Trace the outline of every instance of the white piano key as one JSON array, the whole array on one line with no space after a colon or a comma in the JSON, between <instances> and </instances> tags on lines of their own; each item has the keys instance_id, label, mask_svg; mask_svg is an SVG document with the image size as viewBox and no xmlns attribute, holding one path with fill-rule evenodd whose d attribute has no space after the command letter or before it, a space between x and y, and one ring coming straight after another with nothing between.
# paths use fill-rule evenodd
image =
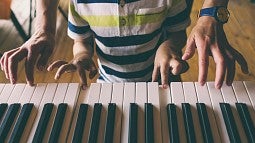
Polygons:
<instances>
[{"instance_id":1,"label":"white piano key","mask_svg":"<svg viewBox=\"0 0 255 143\"><path fill-rule=\"evenodd\" d=\"M7 101L9 105L16 103L19 103L19 100L23 91L25 87L25 84L15 84L15 86L12 91L10 97L9 95L8 101ZM21 106L15 118L11 128L10 129L10 130L6 138L6 140L9 140L10 138L10 136L13 130L15 124L20 112L21 107L22 108Z\"/></svg>"},{"instance_id":2,"label":"white piano key","mask_svg":"<svg viewBox=\"0 0 255 143\"><path fill-rule=\"evenodd\" d=\"M160 86L159 88L159 92L160 108L161 117L162 137L162 142L165 143L169 143L170 141L168 125L167 111L166 107L167 109L167 104L170 103L171 103L170 89L169 87L166 89L162 88L162 86Z\"/></svg>"},{"instance_id":3,"label":"white piano key","mask_svg":"<svg viewBox=\"0 0 255 143\"><path fill-rule=\"evenodd\" d=\"M0 100L1 103L7 103L8 100L10 95L11 95L12 91L15 86L15 85L10 84L6 84L3 89L0 96L1 97Z\"/></svg>"},{"instance_id":4,"label":"white piano key","mask_svg":"<svg viewBox=\"0 0 255 143\"><path fill-rule=\"evenodd\" d=\"M212 82L207 82L208 89L210 96L214 112L216 119L217 124L219 131L219 132L221 136L222 142L230 142L229 139L225 124L219 103L225 102L223 100L222 94L221 96L221 91L219 90L214 87L214 83Z\"/></svg>"},{"instance_id":5,"label":"white piano key","mask_svg":"<svg viewBox=\"0 0 255 143\"><path fill-rule=\"evenodd\" d=\"M0 96L1 94L1 93L5 85L4 83L0 83Z\"/></svg>"},{"instance_id":6,"label":"white piano key","mask_svg":"<svg viewBox=\"0 0 255 143\"><path fill-rule=\"evenodd\" d=\"M66 113L63 124L59 138L59 141L60 143L65 142L67 141L68 133L71 123L72 118L74 111L74 109L76 105L77 98L79 91L80 87L79 89L79 84L77 83L69 83L65 97L64 102L65 103L69 104L68 105L66 112Z\"/></svg>"},{"instance_id":7,"label":"white piano key","mask_svg":"<svg viewBox=\"0 0 255 143\"><path fill-rule=\"evenodd\" d=\"M212 105L210 97L207 86L203 86L199 85L196 81L195 85L198 99L199 104L200 103L204 103L206 106L207 111L209 120L210 122L210 126L212 130L213 139L215 143L217 143L221 142L221 140L217 126L216 119L214 114Z\"/></svg>"},{"instance_id":8,"label":"white piano key","mask_svg":"<svg viewBox=\"0 0 255 143\"><path fill-rule=\"evenodd\" d=\"M9 104L15 103L19 102L19 100L25 87L25 84L15 84L15 86L12 92L12 93L9 98L8 101Z\"/></svg>"},{"instance_id":9,"label":"white piano key","mask_svg":"<svg viewBox=\"0 0 255 143\"><path fill-rule=\"evenodd\" d=\"M250 92L248 89L247 91L245 86L246 82L238 81L234 81L232 85L233 88L238 102L241 103L245 103L248 107L249 112L252 120L253 121L253 125L255 125L255 111L252 107L252 103L249 97L248 93L250 93ZM254 96L255 95L255 91L254 94L249 94L252 96ZM255 87L255 83L253 87L253 88Z\"/></svg>"},{"instance_id":10,"label":"white piano key","mask_svg":"<svg viewBox=\"0 0 255 143\"><path fill-rule=\"evenodd\" d=\"M32 103L34 103L34 107L30 115L28 122L27 126L26 124L25 133L22 137L21 140L25 142L32 142L33 136L33 128L36 128L37 125L35 125L36 118L38 118L40 117L37 117L39 108L40 106L41 101L43 97L44 91L45 93L46 85L48 84L44 83L41 83L43 84L37 84L35 88L30 88L27 86L23 93L22 97L27 96L24 94L28 93L32 94L32 95L29 102ZM28 99L29 97L27 98L24 98L24 100ZM27 134L28 131L31 134ZM33 92L29 90L34 90ZM29 94L27 95L29 96ZM22 102L24 102L23 100Z\"/></svg>"},{"instance_id":11,"label":"white piano key","mask_svg":"<svg viewBox=\"0 0 255 143\"><path fill-rule=\"evenodd\" d=\"M170 85L171 89L172 103L174 103L175 104L177 108L176 109L177 119L178 123L179 135L180 142L183 143L187 142L185 129L184 125L184 121L183 116L182 107L181 103L184 103L185 102L183 90L182 83L180 82L172 82Z\"/></svg>"},{"instance_id":12,"label":"white piano key","mask_svg":"<svg viewBox=\"0 0 255 143\"><path fill-rule=\"evenodd\" d=\"M107 116L108 105L111 101L112 88L112 84L110 83L102 83L101 88L99 103L102 103L102 107L100 119L100 123L99 128L98 137L97 141L100 142L104 142L104 136L106 124Z\"/></svg>"},{"instance_id":13,"label":"white piano key","mask_svg":"<svg viewBox=\"0 0 255 143\"><path fill-rule=\"evenodd\" d=\"M89 90L87 103L89 106L87 111L87 115L86 119L84 132L83 135L83 141L81 142L88 142L89 137L89 133L90 129L93 111L94 104L99 102L101 89L101 84L96 83L92 83L90 86L90 90Z\"/></svg>"},{"instance_id":14,"label":"white piano key","mask_svg":"<svg viewBox=\"0 0 255 143\"><path fill-rule=\"evenodd\" d=\"M200 143L203 142L203 137L201 132L201 128L200 126L198 114L196 109L197 97L194 85L192 82L183 82L183 86L185 99L185 102L190 104L191 108L192 115L195 132L196 140L196 142Z\"/></svg>"},{"instance_id":15,"label":"white piano key","mask_svg":"<svg viewBox=\"0 0 255 143\"><path fill-rule=\"evenodd\" d=\"M32 98L34 91L36 87L37 86L29 86L27 83L25 87L25 88L20 98L20 101L19 101L23 106L26 103L30 103L30 99ZM21 142L26 142L30 132L31 128L30 128L33 124L33 120L32 118L34 113L32 112L36 112L35 109L32 109L30 116L27 122L27 124L25 128L21 138L20 141Z\"/></svg>"},{"instance_id":16,"label":"white piano key","mask_svg":"<svg viewBox=\"0 0 255 143\"><path fill-rule=\"evenodd\" d=\"M83 90L81 89L79 94L78 97L76 105L75 112L74 112L72 121L70 129L68 136L67 142L70 143L71 143L73 138L75 129L78 116L79 110L79 108L82 103L87 104L88 97L88 93L90 89L90 87L86 88L88 89ZM86 117L86 121L88 118L88 114ZM84 126L85 128L85 125Z\"/></svg>"},{"instance_id":17,"label":"white piano key","mask_svg":"<svg viewBox=\"0 0 255 143\"><path fill-rule=\"evenodd\" d=\"M54 107L52 111L48 126L47 127L46 132L44 137L43 142L48 142L48 140L49 140L52 129L54 122L55 117L57 112L57 108L59 104L64 102L64 97L65 99L67 89L68 87L68 83L59 83L57 86L52 102L54 105Z\"/></svg>"},{"instance_id":18,"label":"white piano key","mask_svg":"<svg viewBox=\"0 0 255 143\"><path fill-rule=\"evenodd\" d=\"M231 109L234 116L235 122L237 126L238 132L240 136L241 142L247 142L247 139L245 134L244 129L243 127L237 111L235 105L236 101L237 103L236 97L234 93L233 88L230 86L228 86L225 84L224 83L221 89L223 97L225 103L229 103L232 109Z\"/></svg>"},{"instance_id":19,"label":"white piano key","mask_svg":"<svg viewBox=\"0 0 255 143\"><path fill-rule=\"evenodd\" d=\"M31 86L27 84L25 84L25 87L23 92L20 98L20 101L19 101L22 105L30 102L32 96L36 87L37 86Z\"/></svg>"},{"instance_id":20,"label":"white piano key","mask_svg":"<svg viewBox=\"0 0 255 143\"><path fill-rule=\"evenodd\" d=\"M153 112L154 129L154 138L155 142L160 143L162 143L162 137L161 128L160 111L159 91L159 87L158 83L154 82L150 82L147 84L148 92L148 103L152 103L153 107L154 107Z\"/></svg>"},{"instance_id":21,"label":"white piano key","mask_svg":"<svg viewBox=\"0 0 255 143\"><path fill-rule=\"evenodd\" d=\"M130 110L129 112L130 103L135 103L136 91L135 83L125 83L124 88L124 96L123 103L122 120L122 124L121 139L121 143L128 143L128 139L129 123L129 114Z\"/></svg>"},{"instance_id":22,"label":"white piano key","mask_svg":"<svg viewBox=\"0 0 255 143\"><path fill-rule=\"evenodd\" d=\"M144 125L145 121L145 109L144 107L146 102L147 104L147 84L144 82L139 82L137 83L136 84L136 97L135 102L137 103L138 107L138 123L137 121L138 127L137 135L138 139L137 142L140 143L145 142L145 123Z\"/></svg>"},{"instance_id":23,"label":"white piano key","mask_svg":"<svg viewBox=\"0 0 255 143\"><path fill-rule=\"evenodd\" d=\"M121 140L121 129L122 113L122 104L124 97L123 91L124 89L124 84L122 83L114 83L113 85L112 98L111 103L115 103L116 105L115 117L114 134L113 143L119 143Z\"/></svg>"},{"instance_id":24,"label":"white piano key","mask_svg":"<svg viewBox=\"0 0 255 143\"><path fill-rule=\"evenodd\" d=\"M245 81L244 83L248 94L249 96L249 98L253 107L253 110L255 110L255 82L253 81Z\"/></svg>"}]
</instances>

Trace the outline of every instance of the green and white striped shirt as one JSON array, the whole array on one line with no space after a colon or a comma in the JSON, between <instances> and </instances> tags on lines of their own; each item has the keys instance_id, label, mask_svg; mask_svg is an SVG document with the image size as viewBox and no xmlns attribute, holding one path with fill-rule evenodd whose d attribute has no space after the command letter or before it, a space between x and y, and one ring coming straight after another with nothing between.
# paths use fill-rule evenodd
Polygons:
<instances>
[{"instance_id":1,"label":"green and white striped shirt","mask_svg":"<svg viewBox=\"0 0 255 143\"><path fill-rule=\"evenodd\" d=\"M160 42L162 42L163 33L167 31L172 32L183 30L190 24L190 20L185 0L71 0L70 2L68 24L68 35L74 39L83 39L88 37L94 35L96 44L96 50L98 57L99 72L102 79L108 82L126 82L130 81L134 82L151 80L152 70L153 72L155 54Z\"/></svg>"}]
</instances>

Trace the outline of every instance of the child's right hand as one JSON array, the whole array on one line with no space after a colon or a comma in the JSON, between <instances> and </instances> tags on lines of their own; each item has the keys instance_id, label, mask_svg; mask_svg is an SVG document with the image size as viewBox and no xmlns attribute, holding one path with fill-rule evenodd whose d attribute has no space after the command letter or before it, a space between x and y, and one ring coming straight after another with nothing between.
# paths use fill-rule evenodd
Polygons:
<instances>
[{"instance_id":1,"label":"child's right hand","mask_svg":"<svg viewBox=\"0 0 255 143\"><path fill-rule=\"evenodd\" d=\"M68 72L72 72L77 71L79 75L82 86L83 90L84 89L87 87L87 83L86 70L89 71L89 77L90 79L94 78L97 74L97 68L94 62L90 56L84 53L78 53L80 54L76 54L73 59L69 62L68 62L61 60L56 61L51 64L47 69L48 71L52 71L54 68L58 68L57 73L56 71L55 78L56 80L60 78L63 73Z\"/></svg>"}]
</instances>

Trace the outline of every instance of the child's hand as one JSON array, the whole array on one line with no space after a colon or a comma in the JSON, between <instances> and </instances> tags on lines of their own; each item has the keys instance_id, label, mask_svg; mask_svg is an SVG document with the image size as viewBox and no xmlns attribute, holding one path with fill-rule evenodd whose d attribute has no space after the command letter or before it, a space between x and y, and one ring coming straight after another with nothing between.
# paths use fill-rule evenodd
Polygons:
<instances>
[{"instance_id":1,"label":"child's hand","mask_svg":"<svg viewBox=\"0 0 255 143\"><path fill-rule=\"evenodd\" d=\"M159 75L159 73L161 77L161 81L163 88L169 87L168 86L168 81L170 73L174 74L172 75L177 75L186 72L189 68L189 67L186 61L181 60L181 59L177 54L177 53L173 51L173 48L171 48L169 41L166 41L161 44L156 53L154 64L154 68L152 76L152 81L157 81Z\"/></svg>"},{"instance_id":2,"label":"child's hand","mask_svg":"<svg viewBox=\"0 0 255 143\"><path fill-rule=\"evenodd\" d=\"M58 68L58 69L55 75L55 79L59 79L63 73L68 72L72 72L77 71L79 75L81 83L82 83L82 87L84 90L87 86L87 79L85 70L89 71L89 78L91 79L95 77L97 73L97 69L95 64L91 57L91 56L88 55L83 53L79 53L81 54L76 54L73 59L69 62L64 61L60 60L53 62L47 69L48 71L52 71L54 68Z\"/></svg>"}]
</instances>

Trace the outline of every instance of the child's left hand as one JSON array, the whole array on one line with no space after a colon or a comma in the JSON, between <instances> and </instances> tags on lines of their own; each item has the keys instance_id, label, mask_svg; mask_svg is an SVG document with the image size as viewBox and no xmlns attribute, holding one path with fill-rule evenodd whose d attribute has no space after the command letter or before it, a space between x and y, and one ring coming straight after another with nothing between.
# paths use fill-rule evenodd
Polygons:
<instances>
[{"instance_id":1,"label":"child's left hand","mask_svg":"<svg viewBox=\"0 0 255 143\"><path fill-rule=\"evenodd\" d=\"M154 69L152 75L152 81L157 81L159 75L159 73L161 77L161 81L163 88L167 88L169 83L168 84L169 74L172 73L173 75L177 75L186 72L189 68L188 63L185 61L181 60L181 59L178 54L174 51L172 50L175 48L172 48L170 42L167 40L160 45L156 53L155 59L154 62Z\"/></svg>"}]
</instances>

